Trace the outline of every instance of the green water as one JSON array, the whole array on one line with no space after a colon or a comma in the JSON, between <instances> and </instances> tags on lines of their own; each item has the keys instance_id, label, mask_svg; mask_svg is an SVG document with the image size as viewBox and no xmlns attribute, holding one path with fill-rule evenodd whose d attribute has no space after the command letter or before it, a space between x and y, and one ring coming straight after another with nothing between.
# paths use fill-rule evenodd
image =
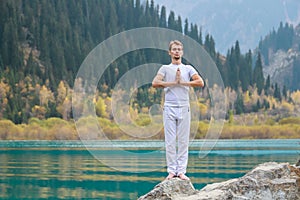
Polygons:
<instances>
[{"instance_id":1,"label":"green water","mask_svg":"<svg viewBox=\"0 0 300 200\"><path fill-rule=\"evenodd\" d=\"M80 142L65 142L31 141L27 142L19 141L0 141L0 199L136 199L150 190L157 184L162 181L167 174L165 167L160 167L156 170L142 173L136 173L117 170L106 166L92 155ZM195 188L200 189L207 184L222 181L241 176L258 164L271 161L295 163L299 158L300 148L300 140L223 140L218 142L214 149L207 154L204 158L199 158L199 146L201 146L201 141L196 142L190 147L190 151L188 169L188 175L194 184ZM125 147L135 153L143 151L143 147L147 147L147 151L164 143L157 142L123 142L119 141L119 147ZM111 149L107 146L101 150L101 154L112 155L118 155L119 150ZM128 169L135 169L130 166L133 162L128 161L129 157L125 159ZM92 143L91 148L94 144L98 148L104 144ZM151 165L152 161L145 162L144 165ZM122 159L121 155L118 159Z\"/></svg>"}]
</instances>

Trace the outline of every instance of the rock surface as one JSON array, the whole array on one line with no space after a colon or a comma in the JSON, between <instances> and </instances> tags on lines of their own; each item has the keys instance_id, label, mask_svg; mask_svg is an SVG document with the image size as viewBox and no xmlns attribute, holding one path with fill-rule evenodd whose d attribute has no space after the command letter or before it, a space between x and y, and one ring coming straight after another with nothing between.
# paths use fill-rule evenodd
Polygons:
<instances>
[{"instance_id":1,"label":"rock surface","mask_svg":"<svg viewBox=\"0 0 300 200\"><path fill-rule=\"evenodd\" d=\"M292 82L294 74L294 66L296 62L297 64L300 58L300 52L297 50L293 49L289 49L288 51L279 50L276 52L271 54L270 57L270 64L266 66L264 66L263 71L266 79L268 75L270 75L271 83L273 84L278 83L278 84L281 88L285 85L288 89L293 88L293 82Z\"/></svg>"},{"instance_id":2,"label":"rock surface","mask_svg":"<svg viewBox=\"0 0 300 200\"><path fill-rule=\"evenodd\" d=\"M157 185L154 189L145 195L139 198L139 200L295 200L300 199L300 168L295 166L290 165L287 163L280 163L270 162L259 165L242 177L219 183L210 184L200 190L195 190L191 182L189 181L184 181L177 178L174 178L170 180L166 180Z\"/></svg>"},{"instance_id":3,"label":"rock surface","mask_svg":"<svg viewBox=\"0 0 300 200\"><path fill-rule=\"evenodd\" d=\"M152 191L143 196L138 199L141 200L170 200L175 198L176 197L181 198L190 196L196 194L197 192L190 181L186 180L182 180L178 178L174 178L170 180L165 180L157 185L155 187Z\"/></svg>"}]
</instances>

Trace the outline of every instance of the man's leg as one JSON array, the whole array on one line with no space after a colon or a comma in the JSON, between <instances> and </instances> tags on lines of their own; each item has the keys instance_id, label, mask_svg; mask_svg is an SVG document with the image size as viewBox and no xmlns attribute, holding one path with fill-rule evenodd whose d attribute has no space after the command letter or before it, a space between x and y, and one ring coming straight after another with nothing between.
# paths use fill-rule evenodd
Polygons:
<instances>
[{"instance_id":1,"label":"man's leg","mask_svg":"<svg viewBox=\"0 0 300 200\"><path fill-rule=\"evenodd\" d=\"M191 117L190 115L190 111L189 107L184 107L180 110L179 117L180 115L180 119L178 121L177 131L178 137L178 152L177 163L178 167L177 168L178 172L178 176L182 179L186 179L188 178L184 176L180 177L181 173L183 176L186 172L187 165L188 161L188 148L189 144L190 128L190 121Z\"/></svg>"},{"instance_id":2,"label":"man's leg","mask_svg":"<svg viewBox=\"0 0 300 200\"><path fill-rule=\"evenodd\" d=\"M164 112L163 116L164 120L164 130L165 140L166 154L167 168L167 172L175 176L177 173L177 164L176 160L177 156L176 149L176 120L174 110L174 108L170 107L164 107Z\"/></svg>"}]
</instances>

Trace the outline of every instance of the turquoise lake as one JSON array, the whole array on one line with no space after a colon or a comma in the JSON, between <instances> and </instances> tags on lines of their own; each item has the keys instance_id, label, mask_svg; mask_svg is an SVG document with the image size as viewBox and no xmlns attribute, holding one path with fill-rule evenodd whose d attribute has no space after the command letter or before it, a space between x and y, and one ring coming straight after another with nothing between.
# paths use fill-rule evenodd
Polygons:
<instances>
[{"instance_id":1,"label":"turquoise lake","mask_svg":"<svg viewBox=\"0 0 300 200\"><path fill-rule=\"evenodd\" d=\"M162 181L167 174L164 165L164 151L160 148L165 144L161 141L117 141L113 143L97 142L98 141L83 143L79 141L0 141L0 199L135 199L151 190L154 186ZM200 189L210 183L223 181L242 176L258 164L265 162L288 162L293 165L300 157L300 139L292 140L218 140L213 149L205 151L201 150L204 140L193 141L190 147L188 170L188 175L196 189Z\"/></svg>"}]
</instances>

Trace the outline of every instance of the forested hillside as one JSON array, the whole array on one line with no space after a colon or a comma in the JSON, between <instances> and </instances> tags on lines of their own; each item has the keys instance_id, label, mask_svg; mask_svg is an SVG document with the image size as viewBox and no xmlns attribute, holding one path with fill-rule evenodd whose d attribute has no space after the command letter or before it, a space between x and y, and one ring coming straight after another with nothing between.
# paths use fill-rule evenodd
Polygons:
<instances>
[{"instance_id":1,"label":"forested hillside","mask_svg":"<svg viewBox=\"0 0 300 200\"><path fill-rule=\"evenodd\" d=\"M91 50L102 41L111 36L122 31L134 28L149 26L169 28L183 33L198 41L207 51L215 61L224 81L229 99L228 105L232 113L237 114L262 110L286 109L290 112L294 111L300 103L296 101L298 92L289 93L287 88L280 88L275 84L271 84L269 79L263 77L262 62L260 54L254 59L251 50L243 56L240 51L239 42L229 48L227 55L220 55L215 48L214 36L208 35L202 35L201 28L196 24L189 24L188 19L184 19L172 12L166 14L166 8L151 1L141 4L140 0L124 0L120 1L100 0L52 0L48 1L28 0L1 0L0 6L0 119L8 119L16 123L27 123L30 118L46 119L52 117L58 117L67 120L72 118L71 102L72 90L75 80L76 73L84 59ZM110 118L110 111L104 107L110 102L110 93L118 78L128 70L143 63L157 62L164 63L169 62L168 55L157 52L150 52L145 51L132 52L136 56L128 55L120 58L108 68L103 79L99 84L99 92L95 101L97 115L106 118ZM148 87L144 87L138 91L135 109L139 112L144 112L151 103L160 101L159 95L161 91L155 91ZM205 116L209 102L203 98L199 103ZM287 36L282 34L282 38L289 37L290 31ZM265 52L261 44L263 55ZM284 100L285 107L281 107Z\"/></svg>"},{"instance_id":2,"label":"forested hillside","mask_svg":"<svg viewBox=\"0 0 300 200\"><path fill-rule=\"evenodd\" d=\"M277 32L273 29L264 39L259 42L258 50L262 53L264 64L264 68L265 74L270 75L271 80L276 81L282 86L286 86L289 90L299 90L300 86L300 29L300 25L293 27L287 23L283 24L282 21L279 26Z\"/></svg>"}]
</instances>

